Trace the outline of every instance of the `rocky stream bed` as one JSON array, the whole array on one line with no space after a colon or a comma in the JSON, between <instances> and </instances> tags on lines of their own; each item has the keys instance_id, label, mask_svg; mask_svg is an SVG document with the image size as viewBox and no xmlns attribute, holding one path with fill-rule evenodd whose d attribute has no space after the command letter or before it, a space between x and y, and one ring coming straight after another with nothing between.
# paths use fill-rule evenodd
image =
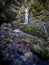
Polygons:
<instances>
[{"instance_id":1,"label":"rocky stream bed","mask_svg":"<svg viewBox=\"0 0 49 65\"><path fill-rule=\"evenodd\" d=\"M0 0L0 65L49 65L49 1L47 0Z\"/></svg>"},{"instance_id":2,"label":"rocky stream bed","mask_svg":"<svg viewBox=\"0 0 49 65\"><path fill-rule=\"evenodd\" d=\"M8 65L49 65L49 44L42 38L40 38L36 36L25 33L22 31L18 32L14 32L14 31L8 28L3 28L5 29L0 29L0 65L5 65L3 64ZM41 50L41 54L40 52ZM46 50L46 51L45 52L45 50ZM2 64L2 62L3 62L3 63Z\"/></svg>"}]
</instances>

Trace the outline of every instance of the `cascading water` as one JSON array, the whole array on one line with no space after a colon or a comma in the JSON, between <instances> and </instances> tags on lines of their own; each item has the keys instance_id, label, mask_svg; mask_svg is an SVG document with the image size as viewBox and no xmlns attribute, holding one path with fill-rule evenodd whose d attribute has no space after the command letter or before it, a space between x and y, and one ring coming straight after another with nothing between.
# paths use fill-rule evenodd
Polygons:
<instances>
[{"instance_id":1,"label":"cascading water","mask_svg":"<svg viewBox=\"0 0 49 65\"><path fill-rule=\"evenodd\" d=\"M28 8L25 8L25 19L24 24L28 24Z\"/></svg>"},{"instance_id":2,"label":"cascading water","mask_svg":"<svg viewBox=\"0 0 49 65\"><path fill-rule=\"evenodd\" d=\"M23 24L28 24L28 8L25 8L25 19ZM15 29L14 32L20 32L20 31L19 27L18 29Z\"/></svg>"},{"instance_id":3,"label":"cascading water","mask_svg":"<svg viewBox=\"0 0 49 65\"><path fill-rule=\"evenodd\" d=\"M15 29L14 32L20 32L20 29Z\"/></svg>"}]
</instances>

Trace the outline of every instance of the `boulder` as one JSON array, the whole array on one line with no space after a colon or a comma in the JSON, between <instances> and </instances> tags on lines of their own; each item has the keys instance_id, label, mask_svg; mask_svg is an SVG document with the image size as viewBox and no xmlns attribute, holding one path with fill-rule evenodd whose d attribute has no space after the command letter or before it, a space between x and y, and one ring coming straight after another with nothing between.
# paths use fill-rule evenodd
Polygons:
<instances>
[{"instance_id":1,"label":"boulder","mask_svg":"<svg viewBox=\"0 0 49 65\"><path fill-rule=\"evenodd\" d=\"M37 44L32 44L30 47L31 51L35 52L36 53L42 57L48 59L49 57L49 47L41 46Z\"/></svg>"}]
</instances>

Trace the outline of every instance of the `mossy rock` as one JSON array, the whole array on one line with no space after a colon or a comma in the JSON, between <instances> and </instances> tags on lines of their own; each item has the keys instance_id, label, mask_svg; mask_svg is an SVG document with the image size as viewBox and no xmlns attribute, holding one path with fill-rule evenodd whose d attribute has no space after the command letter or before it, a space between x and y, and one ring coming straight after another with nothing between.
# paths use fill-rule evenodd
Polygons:
<instances>
[{"instance_id":1,"label":"mossy rock","mask_svg":"<svg viewBox=\"0 0 49 65\"><path fill-rule=\"evenodd\" d=\"M37 13L38 12L34 9L32 9L33 14Z\"/></svg>"},{"instance_id":2,"label":"mossy rock","mask_svg":"<svg viewBox=\"0 0 49 65\"><path fill-rule=\"evenodd\" d=\"M41 51L41 55L48 58L49 57L49 53L48 49L44 48L46 49L42 49Z\"/></svg>"},{"instance_id":3,"label":"mossy rock","mask_svg":"<svg viewBox=\"0 0 49 65\"><path fill-rule=\"evenodd\" d=\"M30 6L32 7L37 11L39 12L43 10L44 9L42 5L38 2L36 3L34 3Z\"/></svg>"},{"instance_id":4,"label":"mossy rock","mask_svg":"<svg viewBox=\"0 0 49 65\"><path fill-rule=\"evenodd\" d=\"M40 6L40 3L39 2L35 3L37 2L31 4L33 5L31 6L35 7L38 6L36 7Z\"/></svg>"},{"instance_id":5,"label":"mossy rock","mask_svg":"<svg viewBox=\"0 0 49 65\"><path fill-rule=\"evenodd\" d=\"M32 44L30 47L31 51L36 53L40 56L44 58L47 58L48 60L49 56L49 49L46 48L48 47L43 47L37 44Z\"/></svg>"},{"instance_id":6,"label":"mossy rock","mask_svg":"<svg viewBox=\"0 0 49 65\"><path fill-rule=\"evenodd\" d=\"M32 28L30 27L26 27L22 29L24 32L31 34L36 36L41 37L43 38L45 34L44 32L40 30L33 27Z\"/></svg>"},{"instance_id":7,"label":"mossy rock","mask_svg":"<svg viewBox=\"0 0 49 65\"><path fill-rule=\"evenodd\" d=\"M23 17L24 13L24 11L25 7L23 6L18 14L18 17Z\"/></svg>"}]
</instances>

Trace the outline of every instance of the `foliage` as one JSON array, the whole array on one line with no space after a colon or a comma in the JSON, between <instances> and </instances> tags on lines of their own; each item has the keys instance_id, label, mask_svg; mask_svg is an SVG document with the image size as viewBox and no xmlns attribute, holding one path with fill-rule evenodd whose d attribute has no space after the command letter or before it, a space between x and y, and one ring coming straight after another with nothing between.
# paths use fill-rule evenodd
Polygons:
<instances>
[{"instance_id":1,"label":"foliage","mask_svg":"<svg viewBox=\"0 0 49 65\"><path fill-rule=\"evenodd\" d=\"M47 11L49 11L49 0L40 0L38 1L42 4L40 5L44 5L43 6Z\"/></svg>"},{"instance_id":2,"label":"foliage","mask_svg":"<svg viewBox=\"0 0 49 65\"><path fill-rule=\"evenodd\" d=\"M38 2L36 3L34 3L30 6L32 7L37 11L39 12L43 10L43 6Z\"/></svg>"}]
</instances>

